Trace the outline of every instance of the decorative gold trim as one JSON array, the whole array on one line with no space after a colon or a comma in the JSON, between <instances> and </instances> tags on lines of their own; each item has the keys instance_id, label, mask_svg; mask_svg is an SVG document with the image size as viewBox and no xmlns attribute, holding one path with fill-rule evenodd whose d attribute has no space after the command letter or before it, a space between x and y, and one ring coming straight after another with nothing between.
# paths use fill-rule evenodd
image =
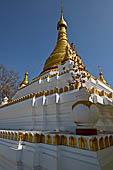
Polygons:
<instances>
[{"instance_id":1,"label":"decorative gold trim","mask_svg":"<svg viewBox=\"0 0 113 170\"><path fill-rule=\"evenodd\" d=\"M113 93L112 92L108 94L109 99L110 98L113 98Z\"/></svg>"},{"instance_id":2,"label":"decorative gold trim","mask_svg":"<svg viewBox=\"0 0 113 170\"><path fill-rule=\"evenodd\" d=\"M72 105L72 111L77 105L82 104L88 107L89 109L93 103L92 103L89 101L80 101L76 102L76 103Z\"/></svg>"},{"instance_id":3,"label":"decorative gold trim","mask_svg":"<svg viewBox=\"0 0 113 170\"><path fill-rule=\"evenodd\" d=\"M88 138L84 136L80 136L78 137L75 135L69 134L62 134L58 133L50 134L52 133L43 134L43 131L40 135L38 132L29 131L27 132L22 131L18 131L18 134L17 131L7 130L4 130L0 131L0 138L4 138L9 140L22 141L34 143L40 143L56 145L61 145L73 147L77 147L77 142L80 149L84 149L93 151L97 152L99 150L103 149L107 147L113 146L113 135L102 135L98 140L98 135L92 136ZM88 147L88 142L89 144L90 147Z\"/></svg>"},{"instance_id":4,"label":"decorative gold trim","mask_svg":"<svg viewBox=\"0 0 113 170\"><path fill-rule=\"evenodd\" d=\"M46 93L47 96L50 94L49 89Z\"/></svg>"},{"instance_id":5,"label":"decorative gold trim","mask_svg":"<svg viewBox=\"0 0 113 170\"><path fill-rule=\"evenodd\" d=\"M75 85L75 89L79 89L79 82L76 82Z\"/></svg>"},{"instance_id":6,"label":"decorative gold trim","mask_svg":"<svg viewBox=\"0 0 113 170\"><path fill-rule=\"evenodd\" d=\"M46 91L44 89L43 91L43 95L46 95Z\"/></svg>"},{"instance_id":7,"label":"decorative gold trim","mask_svg":"<svg viewBox=\"0 0 113 170\"><path fill-rule=\"evenodd\" d=\"M66 85L64 88L64 92L67 92L68 91L68 87Z\"/></svg>"},{"instance_id":8,"label":"decorative gold trim","mask_svg":"<svg viewBox=\"0 0 113 170\"><path fill-rule=\"evenodd\" d=\"M59 92L62 93L63 93L63 88L60 88Z\"/></svg>"},{"instance_id":9,"label":"decorative gold trim","mask_svg":"<svg viewBox=\"0 0 113 170\"><path fill-rule=\"evenodd\" d=\"M54 92L52 88L50 91L50 94L53 94Z\"/></svg>"},{"instance_id":10,"label":"decorative gold trim","mask_svg":"<svg viewBox=\"0 0 113 170\"><path fill-rule=\"evenodd\" d=\"M74 90L74 87L72 83L69 87L70 92L72 90Z\"/></svg>"},{"instance_id":11,"label":"decorative gold trim","mask_svg":"<svg viewBox=\"0 0 113 170\"><path fill-rule=\"evenodd\" d=\"M95 89L93 87L91 90L91 94L94 94L95 93Z\"/></svg>"},{"instance_id":12,"label":"decorative gold trim","mask_svg":"<svg viewBox=\"0 0 113 170\"><path fill-rule=\"evenodd\" d=\"M99 95L99 91L97 90L94 92L98 95Z\"/></svg>"},{"instance_id":13,"label":"decorative gold trim","mask_svg":"<svg viewBox=\"0 0 113 170\"><path fill-rule=\"evenodd\" d=\"M105 93L103 89L99 94L101 96L105 96Z\"/></svg>"},{"instance_id":14,"label":"decorative gold trim","mask_svg":"<svg viewBox=\"0 0 113 170\"><path fill-rule=\"evenodd\" d=\"M58 93L58 88L55 87L54 92L54 93Z\"/></svg>"}]
</instances>

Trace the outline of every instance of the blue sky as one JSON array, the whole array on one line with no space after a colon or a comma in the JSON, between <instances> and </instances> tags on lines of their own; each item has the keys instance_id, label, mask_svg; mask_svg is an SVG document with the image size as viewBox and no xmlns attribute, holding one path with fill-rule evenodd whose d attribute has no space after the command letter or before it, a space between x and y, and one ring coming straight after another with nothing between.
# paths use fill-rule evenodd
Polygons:
<instances>
[{"instance_id":1,"label":"blue sky","mask_svg":"<svg viewBox=\"0 0 113 170\"><path fill-rule=\"evenodd\" d=\"M3 64L10 69L14 69L15 71L19 72L22 80L27 67L28 67L29 75L30 80L35 77L39 75L43 68L45 61L49 56L54 48L57 40L57 23L60 18L60 0L0 0L0 63ZM109 84L113 87L113 78L112 74L113 70L113 0L64 0L63 4L64 12L64 17L68 25L68 33L69 43L73 42L76 46L82 59L86 66L86 68L90 73L96 77L98 77L98 69L97 64L99 64L103 72L105 78Z\"/></svg>"}]
</instances>

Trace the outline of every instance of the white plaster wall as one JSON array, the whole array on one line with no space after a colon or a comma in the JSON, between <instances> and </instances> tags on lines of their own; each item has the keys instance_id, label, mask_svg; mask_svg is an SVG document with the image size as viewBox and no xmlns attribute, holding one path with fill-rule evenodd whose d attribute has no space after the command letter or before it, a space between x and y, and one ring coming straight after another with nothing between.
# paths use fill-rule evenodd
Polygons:
<instances>
[{"instance_id":1,"label":"white plaster wall","mask_svg":"<svg viewBox=\"0 0 113 170\"><path fill-rule=\"evenodd\" d=\"M39 130L55 130L59 128L63 130L67 129L71 129L75 130L75 125L72 119L72 105L76 98L75 96L76 90L75 91L75 92L66 93L62 94L61 95L59 103L56 103L56 95L54 94L46 97L46 100L44 105L43 102L43 97L36 98L36 101L34 107L32 107L32 99L31 99L6 107L0 109L0 129L21 129L32 130L30 129Z\"/></svg>"},{"instance_id":2,"label":"white plaster wall","mask_svg":"<svg viewBox=\"0 0 113 170\"><path fill-rule=\"evenodd\" d=\"M12 141L1 139L0 140L0 170L17 170L16 154L15 150L12 150L11 147L16 147L15 143L16 144L15 140L14 142Z\"/></svg>"},{"instance_id":3,"label":"white plaster wall","mask_svg":"<svg viewBox=\"0 0 113 170\"><path fill-rule=\"evenodd\" d=\"M31 99L29 99L29 100L21 102L22 103L19 103L3 108L0 109L0 129L32 129L32 114Z\"/></svg>"},{"instance_id":4,"label":"white plaster wall","mask_svg":"<svg viewBox=\"0 0 113 170\"><path fill-rule=\"evenodd\" d=\"M49 131L56 130L63 130L63 131L67 130L71 131L75 131L76 125L74 122L72 110L72 105L76 103L78 101L87 100L88 102L90 94L88 94L88 92L83 89L79 90L74 90L59 94L54 94L47 96L42 96L35 99L35 102L33 106L33 99L26 100L0 109L0 129L11 129L36 130L51 130ZM112 106L104 105L100 103L100 104L97 103L99 110L99 118L96 127L101 130L112 131L113 129L113 111Z\"/></svg>"},{"instance_id":5,"label":"white plaster wall","mask_svg":"<svg viewBox=\"0 0 113 170\"><path fill-rule=\"evenodd\" d=\"M70 79L71 79L71 75L69 74L65 74L67 75L63 75L57 78L57 76L50 78L50 79L48 82L47 79L41 80L42 81L37 81L29 85L22 89L18 90L14 97L12 98L15 99L16 99L29 94L31 93L35 93L40 92L44 90L50 90L56 88L54 87L61 88L65 86L68 86L69 84L67 80Z\"/></svg>"},{"instance_id":6,"label":"white plaster wall","mask_svg":"<svg viewBox=\"0 0 113 170\"><path fill-rule=\"evenodd\" d=\"M36 144L32 143L24 142L23 149L21 152L13 148L17 148L18 142L13 141L6 139L0 139L0 170L18 170L17 165L17 163L20 158L23 163L22 166L24 170L37 170L35 169L42 170L70 170L68 169L74 170L78 170L82 169L87 170L112 170L113 168L113 147L106 148L106 149L95 152L87 150L80 149L78 148L74 148L66 146L60 146L62 145L57 146L44 144L40 143Z\"/></svg>"}]
</instances>

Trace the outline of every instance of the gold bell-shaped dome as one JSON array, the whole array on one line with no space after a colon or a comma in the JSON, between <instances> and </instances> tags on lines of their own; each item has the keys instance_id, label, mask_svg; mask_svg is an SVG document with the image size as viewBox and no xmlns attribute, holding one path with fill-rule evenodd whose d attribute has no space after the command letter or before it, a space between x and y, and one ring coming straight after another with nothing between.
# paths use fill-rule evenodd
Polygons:
<instances>
[{"instance_id":1,"label":"gold bell-shaped dome","mask_svg":"<svg viewBox=\"0 0 113 170\"><path fill-rule=\"evenodd\" d=\"M43 71L41 74L41 75L46 73L51 70L56 70L58 69L58 65L61 64L65 56L66 52L66 48L69 43L68 44L67 29L67 24L64 19L63 17L63 13L61 13L61 18L57 25L58 35L57 43L56 46L53 51L49 57L46 61L44 66Z\"/></svg>"}]
</instances>

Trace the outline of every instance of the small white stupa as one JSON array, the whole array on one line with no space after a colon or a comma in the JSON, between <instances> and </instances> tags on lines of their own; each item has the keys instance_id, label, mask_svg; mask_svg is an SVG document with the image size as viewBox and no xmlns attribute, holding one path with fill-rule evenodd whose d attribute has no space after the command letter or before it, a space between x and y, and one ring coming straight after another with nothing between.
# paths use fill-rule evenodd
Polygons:
<instances>
[{"instance_id":1,"label":"small white stupa","mask_svg":"<svg viewBox=\"0 0 113 170\"><path fill-rule=\"evenodd\" d=\"M9 97L5 96L2 101L1 105L4 105L8 103L8 98Z\"/></svg>"}]
</instances>

